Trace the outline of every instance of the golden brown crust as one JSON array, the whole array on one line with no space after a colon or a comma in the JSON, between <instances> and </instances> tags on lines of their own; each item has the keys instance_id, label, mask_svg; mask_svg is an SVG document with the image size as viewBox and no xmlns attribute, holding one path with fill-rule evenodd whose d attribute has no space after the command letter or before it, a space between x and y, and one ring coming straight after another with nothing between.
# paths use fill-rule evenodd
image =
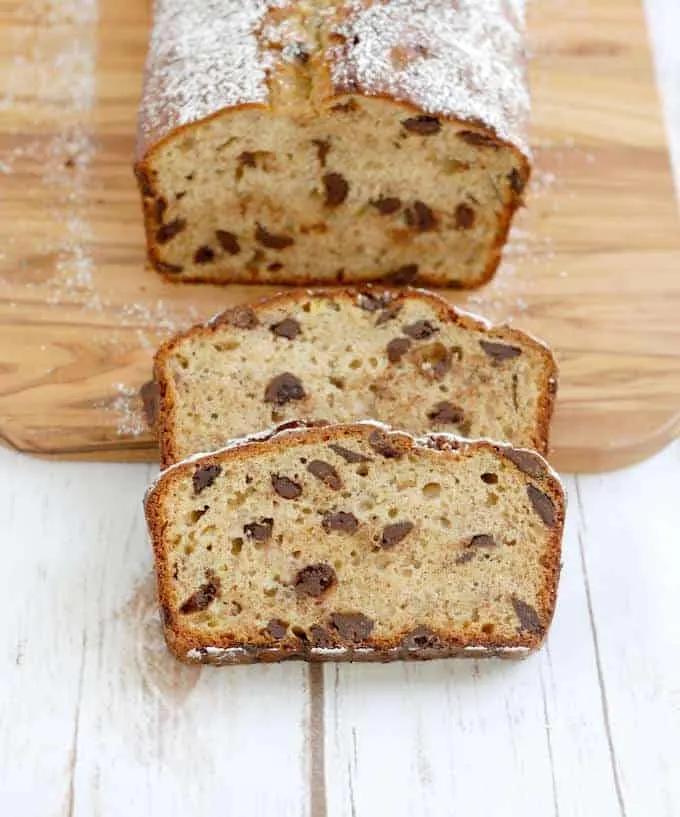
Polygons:
<instances>
[{"instance_id":1,"label":"golden brown crust","mask_svg":"<svg viewBox=\"0 0 680 817\"><path fill-rule=\"evenodd\" d=\"M161 505L163 496L174 484L199 468L231 461L242 461L254 456L287 448L297 442L326 444L330 442L367 437L376 430L385 432L385 426L364 422L358 424L321 426L292 429L217 452L182 462L165 471L147 494L145 510L154 551L161 611L167 644L178 659L192 663L246 663L292 659L345 661L360 660L387 661L409 659L426 659L458 655L523 657L541 647L553 617L560 571L561 543L565 517L565 497L560 481L544 460L536 454L485 441L457 441L445 435L430 435L418 440L402 432L388 431L390 446L404 452L426 448L447 460L485 449L508 462L521 473L528 486L533 486L549 497L554 508L554 517L545 552L541 559L543 581L536 608L539 626L519 630L515 636L500 640L492 635L481 634L472 639L460 631L436 632L420 646L404 645L408 630L389 638L365 637L354 643L338 636L329 650L301 643L293 636L283 644L276 644L265 636L244 643L227 634L202 634L183 626L174 610L169 561L164 540L165 521ZM526 467L527 458L533 467Z\"/></svg>"},{"instance_id":2,"label":"golden brown crust","mask_svg":"<svg viewBox=\"0 0 680 817\"><path fill-rule=\"evenodd\" d=\"M514 340L525 348L530 348L538 352L545 362L543 381L540 385L540 408L537 432L533 444L536 450L543 455L547 454L549 445L549 429L553 411L557 385L557 368L553 355L548 347L520 330L507 326L491 326L473 315L458 310L438 295L413 288L406 288L400 291L368 287L359 288L299 290L287 291L237 308L251 308L256 314L275 305L298 304L312 296L320 296L355 303L361 293L370 292L376 295L391 291L395 303L401 303L408 299L421 300L436 310L442 321L456 324L469 329L485 331L492 337L501 340ZM157 351L154 360L154 378L160 388L159 422L157 432L161 455L161 468L167 467L178 460L179 454L175 447L172 431L175 423L174 412L175 406L174 395L167 374L169 361L177 346L187 340L211 337L220 330L221 322L218 317L207 324L199 324L167 340Z\"/></svg>"}]
</instances>

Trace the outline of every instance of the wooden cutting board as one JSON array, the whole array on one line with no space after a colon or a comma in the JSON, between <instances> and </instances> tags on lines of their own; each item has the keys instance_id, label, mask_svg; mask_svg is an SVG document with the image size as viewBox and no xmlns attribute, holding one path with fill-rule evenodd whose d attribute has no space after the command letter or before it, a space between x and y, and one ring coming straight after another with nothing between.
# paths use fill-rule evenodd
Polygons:
<instances>
[{"instance_id":1,"label":"wooden cutting board","mask_svg":"<svg viewBox=\"0 0 680 817\"><path fill-rule=\"evenodd\" d=\"M64 0L50 4L15 2L0 5L0 437L20 450L52 456L145 461L156 456L136 392L149 375L153 348L170 333L238 302L263 295L264 288L180 286L165 283L145 268L139 203L131 171L136 110L149 23L147 3L129 0ZM562 371L553 436L555 462L562 470L600 470L634 462L657 450L680 430L680 238L675 200L644 18L639 0L541 0L530 13L531 78L534 97L533 135L536 167L528 207L519 217L501 270L490 286L451 299L494 320L509 320L553 344Z\"/></svg>"}]
</instances>

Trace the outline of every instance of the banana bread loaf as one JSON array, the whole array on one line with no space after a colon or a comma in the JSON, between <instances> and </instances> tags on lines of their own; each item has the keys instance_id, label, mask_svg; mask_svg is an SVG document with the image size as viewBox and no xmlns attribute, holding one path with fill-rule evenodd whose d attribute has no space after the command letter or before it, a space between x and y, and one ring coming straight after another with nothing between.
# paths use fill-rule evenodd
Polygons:
<instances>
[{"instance_id":1,"label":"banana bread loaf","mask_svg":"<svg viewBox=\"0 0 680 817\"><path fill-rule=\"evenodd\" d=\"M553 614L559 571L565 497L558 480L538 454L481 441L462 443L444 435L416 439L378 424L363 424L290 429L182 462L165 471L147 495L146 514L153 543L166 641L180 660L220 664L295 658L314 660L387 660L452 656L525 655L542 644Z\"/></svg>"},{"instance_id":2,"label":"banana bread loaf","mask_svg":"<svg viewBox=\"0 0 680 817\"><path fill-rule=\"evenodd\" d=\"M495 271L513 213L520 203L529 174L526 134L529 105L523 54L524 0L303 0L157 0L139 120L136 172L142 196L149 258L156 269L172 280L298 284L380 280L451 287L476 287Z\"/></svg>"},{"instance_id":3,"label":"banana bread loaf","mask_svg":"<svg viewBox=\"0 0 680 817\"><path fill-rule=\"evenodd\" d=\"M470 437L487 437L545 453L556 386L556 366L548 348L519 331L508 327L491 327L480 319L458 312L436 295L408 289L398 294L370 289L362 291L295 291L223 313L206 326L196 327L164 344L155 357L155 379L161 396L157 423L162 467L200 451L216 450L230 439L292 419L322 419L341 423L373 418L418 434L432 429Z\"/></svg>"}]
</instances>

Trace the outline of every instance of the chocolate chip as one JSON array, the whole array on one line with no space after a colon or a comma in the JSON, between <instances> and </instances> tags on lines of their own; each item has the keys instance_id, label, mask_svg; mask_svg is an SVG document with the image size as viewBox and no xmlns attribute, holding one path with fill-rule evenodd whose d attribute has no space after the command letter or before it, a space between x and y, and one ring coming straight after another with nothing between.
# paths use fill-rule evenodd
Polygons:
<instances>
[{"instance_id":1,"label":"chocolate chip","mask_svg":"<svg viewBox=\"0 0 680 817\"><path fill-rule=\"evenodd\" d=\"M334 643L328 631L323 627L319 625L312 625L309 630L310 639L313 645L317 647L326 648L332 647Z\"/></svg>"},{"instance_id":2,"label":"chocolate chip","mask_svg":"<svg viewBox=\"0 0 680 817\"><path fill-rule=\"evenodd\" d=\"M255 235L255 240L266 248L277 250L282 250L292 246L295 242L293 238L285 235L271 233L261 225L257 224Z\"/></svg>"},{"instance_id":3,"label":"chocolate chip","mask_svg":"<svg viewBox=\"0 0 680 817\"><path fill-rule=\"evenodd\" d=\"M384 528L381 539L381 546L386 549L392 548L406 537L414 529L414 524L409 521L403 521L388 525Z\"/></svg>"},{"instance_id":4,"label":"chocolate chip","mask_svg":"<svg viewBox=\"0 0 680 817\"><path fill-rule=\"evenodd\" d=\"M368 439L369 445L380 455L388 459L397 459L402 456L402 452L392 443L388 434L379 430L375 430L370 435Z\"/></svg>"},{"instance_id":5,"label":"chocolate chip","mask_svg":"<svg viewBox=\"0 0 680 817\"><path fill-rule=\"evenodd\" d=\"M321 166L324 167L326 166L326 159L331 149L331 145L329 141L321 139L316 139L312 141L315 146L317 150L317 154L318 160Z\"/></svg>"},{"instance_id":6,"label":"chocolate chip","mask_svg":"<svg viewBox=\"0 0 680 817\"><path fill-rule=\"evenodd\" d=\"M441 124L438 118L426 115L421 115L416 117L406 119L401 123L406 130L410 132L422 135L433 135L441 132Z\"/></svg>"},{"instance_id":7,"label":"chocolate chip","mask_svg":"<svg viewBox=\"0 0 680 817\"><path fill-rule=\"evenodd\" d=\"M547 472L547 468L545 464L538 454L530 451L510 449L507 449L502 451L504 457L512 462L519 470L532 477L539 478L546 476Z\"/></svg>"},{"instance_id":8,"label":"chocolate chip","mask_svg":"<svg viewBox=\"0 0 680 817\"><path fill-rule=\"evenodd\" d=\"M155 202L155 213L157 222L161 225L164 220L164 216L168 206L167 200L163 196L157 198Z\"/></svg>"},{"instance_id":9,"label":"chocolate chip","mask_svg":"<svg viewBox=\"0 0 680 817\"><path fill-rule=\"evenodd\" d=\"M428 419L434 422L445 424L458 424L464 421L465 417L464 409L448 401L442 401L437 403L427 415Z\"/></svg>"},{"instance_id":10,"label":"chocolate chip","mask_svg":"<svg viewBox=\"0 0 680 817\"><path fill-rule=\"evenodd\" d=\"M424 626L418 626L401 640L401 645L407 649L416 649L435 648L440 646L440 641L436 633L429 628Z\"/></svg>"},{"instance_id":11,"label":"chocolate chip","mask_svg":"<svg viewBox=\"0 0 680 817\"><path fill-rule=\"evenodd\" d=\"M212 576L207 583L204 584L181 605L180 612L184 614L190 614L202 611L208 608L215 599L219 593L221 584L218 577Z\"/></svg>"},{"instance_id":12,"label":"chocolate chip","mask_svg":"<svg viewBox=\"0 0 680 817\"><path fill-rule=\"evenodd\" d=\"M359 526L359 522L355 516L351 513L342 511L336 512L329 512L325 514L322 520L322 527L328 533L332 531L338 531L351 534L355 533Z\"/></svg>"},{"instance_id":13,"label":"chocolate chip","mask_svg":"<svg viewBox=\"0 0 680 817\"><path fill-rule=\"evenodd\" d=\"M271 326L270 329L274 335L291 340L295 339L301 333L301 327L298 321L292 318L286 318L281 321Z\"/></svg>"},{"instance_id":14,"label":"chocolate chip","mask_svg":"<svg viewBox=\"0 0 680 817\"><path fill-rule=\"evenodd\" d=\"M432 323L426 320L421 320L402 328L402 330L405 334L414 339L419 340L428 338L440 331L438 327L433 326Z\"/></svg>"},{"instance_id":15,"label":"chocolate chip","mask_svg":"<svg viewBox=\"0 0 680 817\"><path fill-rule=\"evenodd\" d=\"M514 610L520 623L520 629L539 635L545 631L537 612L534 607L524 601L513 596L511 600Z\"/></svg>"},{"instance_id":16,"label":"chocolate chip","mask_svg":"<svg viewBox=\"0 0 680 817\"><path fill-rule=\"evenodd\" d=\"M429 231L435 229L437 225L437 219L431 208L421 201L415 201L412 207L407 208L405 212L405 218L406 222L409 226L422 232Z\"/></svg>"},{"instance_id":17,"label":"chocolate chip","mask_svg":"<svg viewBox=\"0 0 680 817\"><path fill-rule=\"evenodd\" d=\"M183 272L184 268L183 266L161 261L154 259L153 262L154 267L160 272L170 274L178 274Z\"/></svg>"},{"instance_id":18,"label":"chocolate chip","mask_svg":"<svg viewBox=\"0 0 680 817\"><path fill-rule=\"evenodd\" d=\"M479 345L487 355L492 358L494 365L497 365L506 360L512 359L522 354L522 350L518 347L502 343L486 341L482 340Z\"/></svg>"},{"instance_id":19,"label":"chocolate chip","mask_svg":"<svg viewBox=\"0 0 680 817\"><path fill-rule=\"evenodd\" d=\"M456 557L455 561L458 565L466 563L472 561L475 557L475 553L473 550L465 549L461 554Z\"/></svg>"},{"instance_id":20,"label":"chocolate chip","mask_svg":"<svg viewBox=\"0 0 680 817\"><path fill-rule=\"evenodd\" d=\"M490 147L496 149L500 147L498 140L493 137L486 134L475 131L469 131L465 130L457 133L458 138L470 145Z\"/></svg>"},{"instance_id":21,"label":"chocolate chip","mask_svg":"<svg viewBox=\"0 0 680 817\"><path fill-rule=\"evenodd\" d=\"M476 216L474 209L468 205L461 202L456 208L454 216L456 229L461 230L466 230L472 228L474 224Z\"/></svg>"},{"instance_id":22,"label":"chocolate chip","mask_svg":"<svg viewBox=\"0 0 680 817\"><path fill-rule=\"evenodd\" d=\"M211 486L222 472L221 466L217 464L209 464L196 469L192 477L192 481L195 494L199 494L205 489Z\"/></svg>"},{"instance_id":23,"label":"chocolate chip","mask_svg":"<svg viewBox=\"0 0 680 817\"><path fill-rule=\"evenodd\" d=\"M156 233L156 241L160 244L164 244L170 241L185 229L187 225L186 219L178 218L170 222L159 227Z\"/></svg>"},{"instance_id":24,"label":"chocolate chip","mask_svg":"<svg viewBox=\"0 0 680 817\"><path fill-rule=\"evenodd\" d=\"M256 153L248 151L244 151L239 155L237 159L240 164L247 167L256 168Z\"/></svg>"},{"instance_id":25,"label":"chocolate chip","mask_svg":"<svg viewBox=\"0 0 680 817\"><path fill-rule=\"evenodd\" d=\"M497 544L492 536L487 534L477 534L472 537L467 547L472 548L492 548L497 547Z\"/></svg>"},{"instance_id":26,"label":"chocolate chip","mask_svg":"<svg viewBox=\"0 0 680 817\"><path fill-rule=\"evenodd\" d=\"M329 444L329 448L346 461L351 464L358 464L372 461L371 458L359 452L355 452L340 445L336 444Z\"/></svg>"},{"instance_id":27,"label":"chocolate chip","mask_svg":"<svg viewBox=\"0 0 680 817\"><path fill-rule=\"evenodd\" d=\"M488 472L484 472L486 473L481 474L481 480L486 484L498 484L498 475L494 473Z\"/></svg>"},{"instance_id":28,"label":"chocolate chip","mask_svg":"<svg viewBox=\"0 0 680 817\"><path fill-rule=\"evenodd\" d=\"M220 245L224 251L232 255L236 255L240 253L241 249L240 244L237 237L234 233L219 229L216 232L216 237Z\"/></svg>"},{"instance_id":29,"label":"chocolate chip","mask_svg":"<svg viewBox=\"0 0 680 817\"><path fill-rule=\"evenodd\" d=\"M145 170L140 167L135 167L135 175L137 179L140 190L143 196L150 197L154 196L154 192L149 175Z\"/></svg>"},{"instance_id":30,"label":"chocolate chip","mask_svg":"<svg viewBox=\"0 0 680 817\"><path fill-rule=\"evenodd\" d=\"M259 542L265 542L271 539L274 523L273 518L261 518L259 521L246 524L243 528L245 535L249 538Z\"/></svg>"},{"instance_id":31,"label":"chocolate chip","mask_svg":"<svg viewBox=\"0 0 680 817\"><path fill-rule=\"evenodd\" d=\"M342 486L342 481L337 471L333 466L326 462L321 460L314 460L307 465L307 471L333 490L340 490Z\"/></svg>"},{"instance_id":32,"label":"chocolate chip","mask_svg":"<svg viewBox=\"0 0 680 817\"><path fill-rule=\"evenodd\" d=\"M158 383L152 380L144 384L140 389L140 393L143 404L143 408L148 426L152 429L155 427L160 403L160 387Z\"/></svg>"},{"instance_id":33,"label":"chocolate chip","mask_svg":"<svg viewBox=\"0 0 680 817\"><path fill-rule=\"evenodd\" d=\"M267 633L276 640L280 640L284 638L288 629L288 623L277 618L274 618L269 621L265 628Z\"/></svg>"},{"instance_id":34,"label":"chocolate chip","mask_svg":"<svg viewBox=\"0 0 680 817\"><path fill-rule=\"evenodd\" d=\"M314 597L319 597L331 588L337 581L336 573L332 566L326 563L316 563L305 566L297 573L293 584L296 592L300 595Z\"/></svg>"},{"instance_id":35,"label":"chocolate chip","mask_svg":"<svg viewBox=\"0 0 680 817\"><path fill-rule=\"evenodd\" d=\"M554 503L550 497L536 488L533 484L527 484L527 493L534 509L545 525L552 528L556 523L556 511Z\"/></svg>"},{"instance_id":36,"label":"chocolate chip","mask_svg":"<svg viewBox=\"0 0 680 817\"><path fill-rule=\"evenodd\" d=\"M345 178L339 173L334 172L325 174L322 179L325 190L325 205L333 207L340 206L346 199L349 192L349 185Z\"/></svg>"},{"instance_id":37,"label":"chocolate chip","mask_svg":"<svg viewBox=\"0 0 680 817\"><path fill-rule=\"evenodd\" d=\"M357 301L357 305L364 310L372 313L385 308L391 302L392 298L391 293L386 293L376 294L372 292L360 292Z\"/></svg>"},{"instance_id":38,"label":"chocolate chip","mask_svg":"<svg viewBox=\"0 0 680 817\"><path fill-rule=\"evenodd\" d=\"M521 195L526 185L526 181L516 168L513 168L507 177L511 188L517 195Z\"/></svg>"},{"instance_id":39,"label":"chocolate chip","mask_svg":"<svg viewBox=\"0 0 680 817\"><path fill-rule=\"evenodd\" d=\"M267 265L267 270L274 272L277 272L281 270L285 266L281 263L279 262L274 262Z\"/></svg>"},{"instance_id":40,"label":"chocolate chip","mask_svg":"<svg viewBox=\"0 0 680 817\"><path fill-rule=\"evenodd\" d=\"M293 499L297 499L302 493L302 486L287 477L278 475L272 475L271 479L273 488L276 493L283 498L292 500Z\"/></svg>"},{"instance_id":41,"label":"chocolate chip","mask_svg":"<svg viewBox=\"0 0 680 817\"><path fill-rule=\"evenodd\" d=\"M369 636L375 626L375 622L366 616L360 613L342 613L336 612L331 615L329 619L329 624L331 628L336 630L342 638L355 642L364 640Z\"/></svg>"},{"instance_id":42,"label":"chocolate chip","mask_svg":"<svg viewBox=\"0 0 680 817\"><path fill-rule=\"evenodd\" d=\"M198 264L204 264L213 262L215 258L215 252L211 247L207 246L200 246L196 251L194 255L194 262Z\"/></svg>"},{"instance_id":43,"label":"chocolate chip","mask_svg":"<svg viewBox=\"0 0 680 817\"><path fill-rule=\"evenodd\" d=\"M403 308L401 303L392 303L382 310L375 323L376 327L384 324L396 318Z\"/></svg>"},{"instance_id":44,"label":"chocolate chip","mask_svg":"<svg viewBox=\"0 0 680 817\"><path fill-rule=\"evenodd\" d=\"M408 338L399 337L392 340L387 344L387 354L388 360L392 363L397 363L409 350L412 344Z\"/></svg>"},{"instance_id":45,"label":"chocolate chip","mask_svg":"<svg viewBox=\"0 0 680 817\"><path fill-rule=\"evenodd\" d=\"M284 405L291 401L295 401L304 399L306 395L300 380L292 374L287 372L273 378L266 387L264 400L268 403L273 403L277 405Z\"/></svg>"},{"instance_id":46,"label":"chocolate chip","mask_svg":"<svg viewBox=\"0 0 680 817\"><path fill-rule=\"evenodd\" d=\"M405 285L411 283L417 276L419 269L418 264L409 264L401 267L392 272L388 277L387 275L388 280L397 285Z\"/></svg>"},{"instance_id":47,"label":"chocolate chip","mask_svg":"<svg viewBox=\"0 0 680 817\"><path fill-rule=\"evenodd\" d=\"M396 213L401 208L402 204L401 200L397 197L382 197L382 196L377 199L370 200L370 204L378 210L383 215L390 215Z\"/></svg>"},{"instance_id":48,"label":"chocolate chip","mask_svg":"<svg viewBox=\"0 0 680 817\"><path fill-rule=\"evenodd\" d=\"M251 329L256 327L259 323L256 315L253 309L248 307L239 306L225 312L220 315L213 321L213 325L220 325L227 324L242 329Z\"/></svg>"}]
</instances>

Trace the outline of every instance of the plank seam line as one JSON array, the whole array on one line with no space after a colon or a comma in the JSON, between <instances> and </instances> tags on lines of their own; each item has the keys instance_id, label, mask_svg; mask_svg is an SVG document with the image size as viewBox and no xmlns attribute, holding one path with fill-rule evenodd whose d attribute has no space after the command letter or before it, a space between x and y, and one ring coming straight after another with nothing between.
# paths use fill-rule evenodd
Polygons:
<instances>
[{"instance_id":1,"label":"plank seam line","mask_svg":"<svg viewBox=\"0 0 680 817\"><path fill-rule=\"evenodd\" d=\"M72 742L68 796L68 817L74 817L75 811L75 778L78 756L78 746L80 722L84 673L86 656L87 642L86 632L83 630L82 639L82 650L78 681L77 704Z\"/></svg>"},{"instance_id":2,"label":"plank seam line","mask_svg":"<svg viewBox=\"0 0 680 817\"><path fill-rule=\"evenodd\" d=\"M548 709L546 687L543 671L543 667L539 665L539 675L542 699L548 755L550 766L552 786L552 791L555 817L560 817L559 802L554 760L551 731L551 726ZM546 645L546 653L548 649L548 645Z\"/></svg>"},{"instance_id":3,"label":"plank seam line","mask_svg":"<svg viewBox=\"0 0 680 817\"><path fill-rule=\"evenodd\" d=\"M611 727L611 723L605 687L603 670L596 625L594 616L590 583L586 564L585 551L581 526L580 524L577 534L581 565L585 588L587 607L595 655L595 659L603 718L616 795L622 817L627 817L627 812L621 784ZM579 477L575 477L577 504L581 522L585 528L585 516L580 487Z\"/></svg>"}]
</instances>

